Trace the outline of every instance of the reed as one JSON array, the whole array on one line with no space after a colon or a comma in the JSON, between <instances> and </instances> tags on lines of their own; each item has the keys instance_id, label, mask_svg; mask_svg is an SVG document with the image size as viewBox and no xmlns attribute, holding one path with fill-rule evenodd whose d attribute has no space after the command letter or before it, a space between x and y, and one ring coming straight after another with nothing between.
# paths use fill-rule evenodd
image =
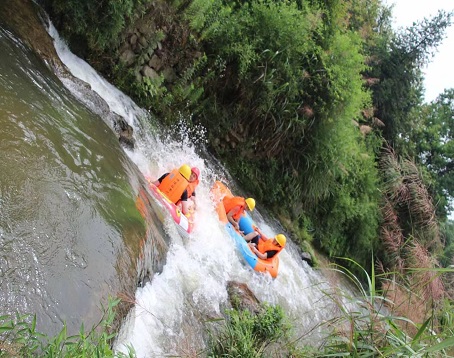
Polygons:
<instances>
[{"instance_id":1,"label":"reed","mask_svg":"<svg viewBox=\"0 0 454 358\"><path fill-rule=\"evenodd\" d=\"M427 293L432 292L435 279L418 282L417 291L411 281L405 280L396 272L376 274L373 267L370 275L363 269L365 279L359 278L343 267L336 265L334 269L345 274L357 288L358 295L351 297L344 295L341 300L337 297L331 297L339 307L340 316L325 322L326 327L334 327L322 345L323 353L316 356L345 356L364 357L369 356L392 357L402 356L407 357L448 357L454 344L453 332L452 307L452 301L445 301L445 306L431 304L427 306ZM412 277L436 277L453 270L445 269L416 268L405 270ZM351 263L359 265L351 259L345 259ZM380 281L380 289L376 283Z\"/></svg>"}]
</instances>

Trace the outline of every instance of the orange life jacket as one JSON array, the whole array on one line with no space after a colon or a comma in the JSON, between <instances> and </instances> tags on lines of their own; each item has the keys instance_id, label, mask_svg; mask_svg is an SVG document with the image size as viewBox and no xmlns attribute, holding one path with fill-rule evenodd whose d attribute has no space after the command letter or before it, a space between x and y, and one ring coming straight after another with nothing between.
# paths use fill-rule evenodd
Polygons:
<instances>
[{"instance_id":1,"label":"orange life jacket","mask_svg":"<svg viewBox=\"0 0 454 358\"><path fill-rule=\"evenodd\" d=\"M273 239L263 240L260 239L257 246L258 251L259 251L263 254L264 254L268 251L277 251L276 256L283 248L275 244Z\"/></svg>"},{"instance_id":2,"label":"orange life jacket","mask_svg":"<svg viewBox=\"0 0 454 358\"><path fill-rule=\"evenodd\" d=\"M183 193L188 187L188 182L180 173L177 169L173 169L162 181L158 187L169 199L171 201L175 204L180 200Z\"/></svg>"},{"instance_id":3,"label":"orange life jacket","mask_svg":"<svg viewBox=\"0 0 454 358\"><path fill-rule=\"evenodd\" d=\"M192 182L189 182L188 185L187 189L188 197L189 199L192 196L195 191L195 190L199 183L199 181L198 179Z\"/></svg>"},{"instance_id":4,"label":"orange life jacket","mask_svg":"<svg viewBox=\"0 0 454 358\"><path fill-rule=\"evenodd\" d=\"M227 214L235 207L240 205L240 209L233 217L237 222L243 213L246 203L245 204L245 199L242 197L224 197L223 202L225 210Z\"/></svg>"}]
</instances>

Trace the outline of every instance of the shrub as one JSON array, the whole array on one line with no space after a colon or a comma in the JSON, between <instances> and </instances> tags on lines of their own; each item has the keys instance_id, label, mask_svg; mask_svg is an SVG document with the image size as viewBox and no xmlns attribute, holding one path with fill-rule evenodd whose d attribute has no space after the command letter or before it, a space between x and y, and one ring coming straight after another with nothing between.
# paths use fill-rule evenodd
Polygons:
<instances>
[{"instance_id":1,"label":"shrub","mask_svg":"<svg viewBox=\"0 0 454 358\"><path fill-rule=\"evenodd\" d=\"M258 314L251 314L248 310L240 311L234 309L227 312L227 317L225 321L225 326L216 332L212 330L209 351L209 357L261 357L264 353L266 347L282 338L285 338L289 334L290 327L285 321L285 317L281 307L277 306L264 305Z\"/></svg>"}]
</instances>

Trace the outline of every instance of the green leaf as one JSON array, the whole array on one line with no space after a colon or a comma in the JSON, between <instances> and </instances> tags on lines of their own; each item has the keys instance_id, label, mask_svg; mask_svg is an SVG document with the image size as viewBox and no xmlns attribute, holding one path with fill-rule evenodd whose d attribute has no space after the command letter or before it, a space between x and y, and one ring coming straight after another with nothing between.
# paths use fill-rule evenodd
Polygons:
<instances>
[{"instance_id":1,"label":"green leaf","mask_svg":"<svg viewBox=\"0 0 454 358\"><path fill-rule=\"evenodd\" d=\"M36 318L36 314L32 316L34 317L33 318L31 327L31 331L34 332L35 332L36 326L36 320L37 322Z\"/></svg>"},{"instance_id":2,"label":"green leaf","mask_svg":"<svg viewBox=\"0 0 454 358\"><path fill-rule=\"evenodd\" d=\"M451 337L437 344L426 349L425 352L430 353L446 349L454 346L454 337Z\"/></svg>"},{"instance_id":3,"label":"green leaf","mask_svg":"<svg viewBox=\"0 0 454 358\"><path fill-rule=\"evenodd\" d=\"M11 322L8 324L0 326L0 333L1 333L13 330L14 328L14 326L12 322Z\"/></svg>"},{"instance_id":4,"label":"green leaf","mask_svg":"<svg viewBox=\"0 0 454 358\"><path fill-rule=\"evenodd\" d=\"M431 321L432 320L432 316L431 316L423 323L417 333L414 337L412 341L412 345L419 340L420 337L424 332Z\"/></svg>"}]
</instances>

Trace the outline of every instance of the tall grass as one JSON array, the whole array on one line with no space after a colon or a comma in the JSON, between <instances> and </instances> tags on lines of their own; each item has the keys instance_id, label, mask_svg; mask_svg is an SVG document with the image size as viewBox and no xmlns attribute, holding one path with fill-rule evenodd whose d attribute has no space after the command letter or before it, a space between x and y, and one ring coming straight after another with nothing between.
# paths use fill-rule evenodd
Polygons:
<instances>
[{"instance_id":1,"label":"tall grass","mask_svg":"<svg viewBox=\"0 0 454 358\"><path fill-rule=\"evenodd\" d=\"M377 274L372 266L371 275L356 262L346 258L350 265L356 265L365 274L361 278L355 275L352 270L335 264L333 270L345 275L355 287L355 294L349 295L344 291L339 296L339 289L335 294L328 292L324 293L337 305L339 314L335 317L328 319L318 327L327 333L324 339L302 347L298 338L291 337L291 328L287 323L287 319L278 306L267 306L261 314L253 315L248 311L229 310L223 325L212 330L208 357L296 357L300 358L321 357L450 357L453 352L454 342L454 320L453 301L446 300L443 307L433 306L424 313L425 320L418 324L408 317L397 314L395 310L396 303L401 304L406 298L411 303L414 297L409 287L399 285L395 279L396 273L388 274ZM378 287L378 281L384 288L396 284L399 288L398 302L392 300L388 291ZM446 269L441 269L436 272L442 274L454 271ZM266 327L259 331L257 327Z\"/></svg>"},{"instance_id":2,"label":"tall grass","mask_svg":"<svg viewBox=\"0 0 454 358\"><path fill-rule=\"evenodd\" d=\"M102 307L103 315L99 323L87 332L82 324L77 335L68 336L66 324L57 335L51 337L36 331L36 315L25 315L17 314L12 316L8 315L0 316L0 358L21 357L47 357L51 358L58 357L70 358L79 357L132 357L136 356L132 347L127 355L120 353L114 353L111 347L111 344L116 334L111 332L115 316L115 308L119 303L120 299L109 299L107 307Z\"/></svg>"},{"instance_id":3,"label":"tall grass","mask_svg":"<svg viewBox=\"0 0 454 358\"><path fill-rule=\"evenodd\" d=\"M343 267L337 266L336 269L345 274L355 285L359 293L358 297L350 297L344 296L342 301L337 296L332 299L339 305L341 316L331 320L327 324L337 327L327 338L323 345L323 356L384 357L449 357L449 351L454 345L452 313L446 307L452 308L452 301L446 301L447 307L428 306L414 305L420 298L410 287L398 283L405 281L398 278L398 273L376 274L373 266L370 275L363 269L365 279L361 280ZM414 269L414 271L441 274L451 270L445 269L427 269ZM419 310L417 318L425 317L424 321L416 322L409 318L412 309ZM408 307L407 316L399 315L403 306ZM353 303L357 309L351 309L344 302ZM380 281L383 288L378 288L377 281ZM440 315L445 317L444 323L439 319ZM359 265L351 259L345 259L354 264ZM394 290L389 289L394 286Z\"/></svg>"},{"instance_id":4,"label":"tall grass","mask_svg":"<svg viewBox=\"0 0 454 358\"><path fill-rule=\"evenodd\" d=\"M397 272L377 274L373 266L370 273L353 260L345 259L350 265L356 265L364 274L360 278L347 268L335 263L332 269L348 278L355 288L352 294L345 290L325 293L338 307L338 315L321 323L318 327L328 334L324 338L302 347L299 338L292 337L292 328L281 307L265 304L255 313L245 310L234 309L226 311L226 319L209 322L209 345L201 352L183 353L183 356L232 357L250 358L269 357L413 357L452 357L454 352L454 305L452 300L446 299L435 305L419 305L425 298L405 285ZM0 358L23 357L135 357L134 349L130 348L128 354L112 351L111 344L116 334L112 332L116 308L121 299L110 299L107 307L103 307L103 315L99 323L87 332L82 325L78 334L69 336L65 324L57 335L50 337L36 331L36 316L24 315L0 316ZM411 274L424 272L436 275L450 274L454 272L453 268L425 269L412 269ZM416 315L411 317L412 310Z\"/></svg>"}]
</instances>

